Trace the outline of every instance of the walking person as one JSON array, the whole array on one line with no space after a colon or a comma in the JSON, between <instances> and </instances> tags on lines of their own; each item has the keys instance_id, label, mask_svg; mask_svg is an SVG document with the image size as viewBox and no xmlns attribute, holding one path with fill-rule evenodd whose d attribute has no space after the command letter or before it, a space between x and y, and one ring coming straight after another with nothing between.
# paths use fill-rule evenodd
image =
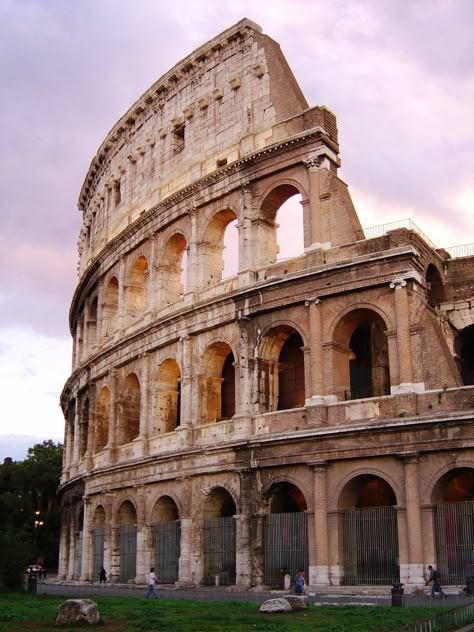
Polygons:
<instances>
[{"instance_id":1,"label":"walking person","mask_svg":"<svg viewBox=\"0 0 474 632\"><path fill-rule=\"evenodd\" d=\"M303 570L299 570L296 575L294 585L294 589L296 594L299 595L303 594L303 591L305 583L305 579L304 572Z\"/></svg>"},{"instance_id":2,"label":"walking person","mask_svg":"<svg viewBox=\"0 0 474 632\"><path fill-rule=\"evenodd\" d=\"M99 584L106 583L107 579L107 576L105 568L102 565L99 575Z\"/></svg>"},{"instance_id":3,"label":"walking person","mask_svg":"<svg viewBox=\"0 0 474 632\"><path fill-rule=\"evenodd\" d=\"M432 565L428 565L429 576L428 577L427 584L431 584L430 597L428 598L433 599L435 596L435 594L439 594L442 597L447 597L443 590L440 583L441 576L438 570L434 569Z\"/></svg>"},{"instance_id":4,"label":"walking person","mask_svg":"<svg viewBox=\"0 0 474 632\"><path fill-rule=\"evenodd\" d=\"M148 575L148 589L146 594L145 597L148 598L152 597L156 599L158 598L158 596L155 590L155 585L158 584L158 579L155 573L155 569L156 568L152 567L150 568L150 572Z\"/></svg>"}]
</instances>

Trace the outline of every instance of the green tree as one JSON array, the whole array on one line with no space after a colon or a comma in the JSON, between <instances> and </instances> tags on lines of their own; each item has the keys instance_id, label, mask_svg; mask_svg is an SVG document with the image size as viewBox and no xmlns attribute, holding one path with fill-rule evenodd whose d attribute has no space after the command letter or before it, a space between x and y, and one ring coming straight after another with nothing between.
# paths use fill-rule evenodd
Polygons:
<instances>
[{"instance_id":1,"label":"green tree","mask_svg":"<svg viewBox=\"0 0 474 632\"><path fill-rule=\"evenodd\" d=\"M21 584L27 563L35 563L37 559L45 562L50 567L56 567L58 558L60 521L56 495L61 473L63 448L61 444L49 440L28 449L27 458L23 461L15 462L8 457L0 467L0 549L3 553L0 557L0 579L7 588L18 588Z\"/></svg>"}]
</instances>

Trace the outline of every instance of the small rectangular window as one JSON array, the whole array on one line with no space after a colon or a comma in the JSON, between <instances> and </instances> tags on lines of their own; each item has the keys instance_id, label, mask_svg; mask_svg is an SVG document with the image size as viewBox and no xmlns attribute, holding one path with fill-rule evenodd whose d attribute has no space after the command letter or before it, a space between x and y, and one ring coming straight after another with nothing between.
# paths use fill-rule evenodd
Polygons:
<instances>
[{"instance_id":1,"label":"small rectangular window","mask_svg":"<svg viewBox=\"0 0 474 632\"><path fill-rule=\"evenodd\" d=\"M121 190L120 181L116 181L114 187L114 197L113 195L114 201L114 206L117 207L121 202Z\"/></svg>"}]
</instances>

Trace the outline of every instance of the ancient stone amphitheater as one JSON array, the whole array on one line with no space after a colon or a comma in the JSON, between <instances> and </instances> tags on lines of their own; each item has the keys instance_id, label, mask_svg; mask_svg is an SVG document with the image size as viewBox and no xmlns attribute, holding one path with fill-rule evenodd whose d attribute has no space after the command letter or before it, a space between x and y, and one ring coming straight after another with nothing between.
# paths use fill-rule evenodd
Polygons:
<instances>
[{"instance_id":1,"label":"ancient stone amphitheater","mask_svg":"<svg viewBox=\"0 0 474 632\"><path fill-rule=\"evenodd\" d=\"M60 397L65 417L65 457L60 489L62 520L59 580L96 581L103 564L111 581L143 583L152 564L162 582L182 586L211 585L283 587L284 577L304 568L310 587L406 584L406 588L424 585L423 571L428 562L439 566L445 585L462 585L474 551L474 454L473 450L474 368L474 248L439 250L409 221L363 232L345 183L337 177L340 163L336 116L325 106L309 107L277 43L246 18L191 53L150 87L113 127L93 158L78 199L83 221L79 242L79 279L70 310L70 327L74 342L73 369ZM279 260L279 212L293 195L300 200L291 210L302 244L300 256ZM222 274L230 259L236 274Z\"/></svg>"}]
</instances>

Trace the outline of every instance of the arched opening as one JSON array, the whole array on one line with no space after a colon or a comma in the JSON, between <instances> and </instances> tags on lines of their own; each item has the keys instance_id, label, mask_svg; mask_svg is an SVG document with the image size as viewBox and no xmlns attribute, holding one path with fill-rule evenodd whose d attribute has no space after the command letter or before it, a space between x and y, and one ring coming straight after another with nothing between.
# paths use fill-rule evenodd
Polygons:
<instances>
[{"instance_id":1,"label":"arched opening","mask_svg":"<svg viewBox=\"0 0 474 632\"><path fill-rule=\"evenodd\" d=\"M73 510L75 514L74 518L75 550L75 569L74 578L79 579L82 574L82 560L84 536L84 509L81 499L75 506Z\"/></svg>"},{"instance_id":2,"label":"arched opening","mask_svg":"<svg viewBox=\"0 0 474 632\"><path fill-rule=\"evenodd\" d=\"M87 335L88 347L89 353L92 353L94 346L96 342L97 324L98 304L98 300L97 295L92 301L89 308L89 317L87 325L87 329L88 333Z\"/></svg>"},{"instance_id":3,"label":"arched opening","mask_svg":"<svg viewBox=\"0 0 474 632\"><path fill-rule=\"evenodd\" d=\"M183 274L183 258L186 251L187 245L185 237L179 233L175 233L167 242L164 248L163 255L158 269L160 304L163 307L176 302L185 291L186 275Z\"/></svg>"},{"instance_id":4,"label":"arched opening","mask_svg":"<svg viewBox=\"0 0 474 632\"><path fill-rule=\"evenodd\" d=\"M279 325L271 329L263 338L258 361L259 365L259 387L261 412L267 412L304 406L305 399L304 356L302 349L304 345L301 335L288 325Z\"/></svg>"},{"instance_id":5,"label":"arched opening","mask_svg":"<svg viewBox=\"0 0 474 632\"><path fill-rule=\"evenodd\" d=\"M114 275L110 280L107 286L103 311L103 336L112 336L117 328L118 320L118 309L119 287L117 278Z\"/></svg>"},{"instance_id":6,"label":"arched opening","mask_svg":"<svg viewBox=\"0 0 474 632\"><path fill-rule=\"evenodd\" d=\"M127 282L127 315L130 323L133 319L141 315L145 312L147 305L147 292L148 270L148 264L147 260L144 256L140 256L134 263L130 271Z\"/></svg>"},{"instance_id":7,"label":"arched opening","mask_svg":"<svg viewBox=\"0 0 474 632\"><path fill-rule=\"evenodd\" d=\"M443 283L439 271L433 264L429 264L426 274L427 301L430 306L434 307L444 302L445 300L445 293Z\"/></svg>"},{"instance_id":8,"label":"arched opening","mask_svg":"<svg viewBox=\"0 0 474 632\"><path fill-rule=\"evenodd\" d=\"M221 419L227 419L232 418L235 414L235 362L233 353L231 351L225 359L222 371L221 396Z\"/></svg>"},{"instance_id":9,"label":"arched opening","mask_svg":"<svg viewBox=\"0 0 474 632\"><path fill-rule=\"evenodd\" d=\"M178 507L174 501L170 496L162 496L157 502L153 508L152 517L156 573L162 583L172 583L178 580L179 574L180 541L181 535Z\"/></svg>"},{"instance_id":10,"label":"arched opening","mask_svg":"<svg viewBox=\"0 0 474 632\"><path fill-rule=\"evenodd\" d=\"M388 346L386 334L386 326L382 318L375 312L369 309L356 309L345 315L338 324L334 332L333 353L334 380L335 394L341 394L346 399L356 399L386 395L390 394L390 380Z\"/></svg>"},{"instance_id":11,"label":"arched opening","mask_svg":"<svg viewBox=\"0 0 474 632\"><path fill-rule=\"evenodd\" d=\"M267 495L269 512L265 515L264 530L264 583L275 588L284 588L284 576L288 574L293 579L299 570L303 570L307 576L309 560L308 553L307 504L304 495L298 487L291 483L283 481L272 485Z\"/></svg>"},{"instance_id":12,"label":"arched opening","mask_svg":"<svg viewBox=\"0 0 474 632\"><path fill-rule=\"evenodd\" d=\"M435 522L435 532L437 568L441 574L442 583L446 585L458 585L464 582L467 576L474 576L474 468L458 468L450 471L441 477L434 489L433 495Z\"/></svg>"},{"instance_id":13,"label":"arched opening","mask_svg":"<svg viewBox=\"0 0 474 632\"><path fill-rule=\"evenodd\" d=\"M235 219L226 225L223 242L223 257L224 255L222 274L222 280L236 275L239 271L239 234L237 226L237 219Z\"/></svg>"},{"instance_id":14,"label":"arched opening","mask_svg":"<svg viewBox=\"0 0 474 632\"><path fill-rule=\"evenodd\" d=\"M474 385L474 325L469 325L458 334L456 340L456 347L460 364L460 372L463 385Z\"/></svg>"},{"instance_id":15,"label":"arched opening","mask_svg":"<svg viewBox=\"0 0 474 632\"><path fill-rule=\"evenodd\" d=\"M80 440L79 453L81 458L85 456L87 450L87 446L89 430L89 398L85 397L82 406L80 420Z\"/></svg>"},{"instance_id":16,"label":"arched opening","mask_svg":"<svg viewBox=\"0 0 474 632\"><path fill-rule=\"evenodd\" d=\"M122 397L120 398L119 415L119 420L118 445L129 443L139 435L140 414L140 384L136 374L132 373L127 376L124 384Z\"/></svg>"},{"instance_id":17,"label":"arched opening","mask_svg":"<svg viewBox=\"0 0 474 632\"><path fill-rule=\"evenodd\" d=\"M303 341L299 333L293 333L285 342L282 347L279 358L279 374L278 397L278 410L284 410L304 406L305 400L304 356L302 348L303 346Z\"/></svg>"},{"instance_id":18,"label":"arched opening","mask_svg":"<svg viewBox=\"0 0 474 632\"><path fill-rule=\"evenodd\" d=\"M304 248L302 212L300 203L301 195L297 188L289 184L282 184L271 190L262 203L260 215L262 220L259 224L257 230L257 242L259 246L256 256L257 267L263 267L276 262L278 258L286 258L301 254Z\"/></svg>"},{"instance_id":19,"label":"arched opening","mask_svg":"<svg viewBox=\"0 0 474 632\"><path fill-rule=\"evenodd\" d=\"M102 450L106 447L108 440L108 435L110 412L110 392L107 386L104 386L100 391L97 403L95 439L95 452L98 452Z\"/></svg>"},{"instance_id":20,"label":"arched opening","mask_svg":"<svg viewBox=\"0 0 474 632\"><path fill-rule=\"evenodd\" d=\"M236 583L236 539L235 516L237 512L234 500L228 491L221 487L217 487L208 495L204 504L203 544L204 564L203 584L214 585L218 576L219 585L231 585Z\"/></svg>"},{"instance_id":21,"label":"arched opening","mask_svg":"<svg viewBox=\"0 0 474 632\"><path fill-rule=\"evenodd\" d=\"M355 477L347 483L339 498L339 507L342 511L342 556L344 563L342 584L347 585L378 585L391 584L399 581L400 576L397 518L395 507L397 503L396 496L391 486L382 478L368 473Z\"/></svg>"},{"instance_id":22,"label":"arched opening","mask_svg":"<svg viewBox=\"0 0 474 632\"><path fill-rule=\"evenodd\" d=\"M277 235L278 251L277 260L292 258L302 255L304 251L303 211L301 194L296 193L286 200L277 211L276 221L278 225L277 230Z\"/></svg>"},{"instance_id":23,"label":"arched opening","mask_svg":"<svg viewBox=\"0 0 474 632\"><path fill-rule=\"evenodd\" d=\"M161 434L174 431L180 425L181 403L180 392L181 388L180 371L178 364L174 359L166 359L160 366L156 373L155 386L154 419L154 434Z\"/></svg>"},{"instance_id":24,"label":"arched opening","mask_svg":"<svg viewBox=\"0 0 474 632\"><path fill-rule=\"evenodd\" d=\"M120 563L120 581L126 581L134 579L136 575L137 536L137 519L135 507L130 501L126 501L121 504L118 513L119 537Z\"/></svg>"},{"instance_id":25,"label":"arched opening","mask_svg":"<svg viewBox=\"0 0 474 632\"><path fill-rule=\"evenodd\" d=\"M200 275L200 279L199 283L201 287L206 287L220 282L224 276L223 271L225 270L228 277L230 271L236 268L236 259L238 262L238 237L236 225L236 216L234 212L229 209L225 209L216 213L210 221L207 227L202 241L199 246ZM224 253L225 240L230 247L231 252Z\"/></svg>"},{"instance_id":26,"label":"arched opening","mask_svg":"<svg viewBox=\"0 0 474 632\"><path fill-rule=\"evenodd\" d=\"M101 569L104 565L105 537L105 526L106 520L104 508L100 505L96 509L94 513L92 522L93 532L93 577L96 578L99 576Z\"/></svg>"},{"instance_id":27,"label":"arched opening","mask_svg":"<svg viewBox=\"0 0 474 632\"><path fill-rule=\"evenodd\" d=\"M229 345L223 342L216 342L206 349L203 360L203 374L200 380L200 399L202 406L203 422L207 423L233 417L235 413L235 379L234 356Z\"/></svg>"}]
</instances>

